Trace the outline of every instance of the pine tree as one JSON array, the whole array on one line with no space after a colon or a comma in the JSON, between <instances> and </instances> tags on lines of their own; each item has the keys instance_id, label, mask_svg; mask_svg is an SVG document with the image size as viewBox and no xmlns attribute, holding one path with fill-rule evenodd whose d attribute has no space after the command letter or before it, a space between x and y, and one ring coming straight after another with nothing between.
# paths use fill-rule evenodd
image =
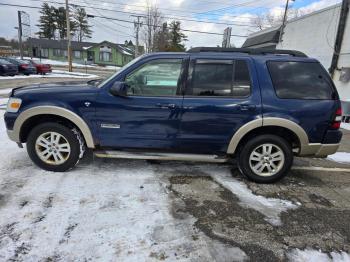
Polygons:
<instances>
[{"instance_id":1,"label":"pine tree","mask_svg":"<svg viewBox=\"0 0 350 262\"><path fill-rule=\"evenodd\" d=\"M169 36L170 38L168 26L166 22L162 24L162 26L160 31L158 31L155 37L154 44L155 51L168 51L170 43L169 43L170 41Z\"/></svg>"},{"instance_id":2,"label":"pine tree","mask_svg":"<svg viewBox=\"0 0 350 262\"><path fill-rule=\"evenodd\" d=\"M56 28L55 19L56 14L55 13L55 8L52 6L50 6L46 3L44 3L40 11L41 17L40 15L38 27L40 28L40 31L36 34L38 34L40 38L54 39L55 37L55 32Z\"/></svg>"},{"instance_id":3,"label":"pine tree","mask_svg":"<svg viewBox=\"0 0 350 262\"><path fill-rule=\"evenodd\" d=\"M84 38L91 38L91 36L92 32L91 27L88 23L87 14L84 8L76 8L75 11L74 16L75 24L76 28L77 38L79 42L82 42Z\"/></svg>"},{"instance_id":4,"label":"pine tree","mask_svg":"<svg viewBox=\"0 0 350 262\"><path fill-rule=\"evenodd\" d=\"M172 21L169 27L169 44L168 51L173 51L178 52L185 51L186 49L183 43L183 41L187 41L187 36L181 32L181 25L180 21Z\"/></svg>"},{"instance_id":5,"label":"pine tree","mask_svg":"<svg viewBox=\"0 0 350 262\"><path fill-rule=\"evenodd\" d=\"M64 7L60 7L56 9L55 10L55 18L56 26L58 30L60 40L61 39L66 39L67 37L67 30L66 25L67 27L66 20L66 10ZM75 21L70 21L70 27L71 35L74 35L76 30L77 26Z\"/></svg>"}]
</instances>

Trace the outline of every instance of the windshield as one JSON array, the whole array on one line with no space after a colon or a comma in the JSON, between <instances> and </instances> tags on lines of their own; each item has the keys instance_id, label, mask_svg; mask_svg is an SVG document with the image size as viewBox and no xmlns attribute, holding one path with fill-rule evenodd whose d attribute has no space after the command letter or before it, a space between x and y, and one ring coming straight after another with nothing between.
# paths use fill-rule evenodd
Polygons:
<instances>
[{"instance_id":1,"label":"windshield","mask_svg":"<svg viewBox=\"0 0 350 262\"><path fill-rule=\"evenodd\" d=\"M115 73L109 77L103 80L97 87L100 88L110 81L112 79L121 73L127 68L133 64L137 62L146 55L141 55L143 56L140 56L134 59L125 65L121 68Z\"/></svg>"}]
</instances>

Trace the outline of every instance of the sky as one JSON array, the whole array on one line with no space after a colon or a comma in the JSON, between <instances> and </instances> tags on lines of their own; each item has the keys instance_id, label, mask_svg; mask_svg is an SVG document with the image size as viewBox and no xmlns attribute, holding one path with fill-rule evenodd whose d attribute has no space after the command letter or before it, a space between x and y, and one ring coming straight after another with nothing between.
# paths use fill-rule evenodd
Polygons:
<instances>
[{"instance_id":1,"label":"sky","mask_svg":"<svg viewBox=\"0 0 350 262\"><path fill-rule=\"evenodd\" d=\"M231 44L237 47L241 46L245 40L247 35L258 30L253 24L253 20L257 15L269 13L276 16L282 14L287 0L217 0L215 1L205 0L113 0L69 0L69 3L84 6L88 14L109 17L130 22L115 21L97 17L89 18L89 22L92 26L93 34L91 39L85 41L98 42L105 40L113 42L122 43L126 40L131 40L135 43L135 35L132 21L135 19L131 13L138 14L144 14L145 7L147 2L157 6L163 17L163 21L170 21L175 19L181 21L181 28L186 30L197 31L202 31L221 34L228 25L232 27L232 31ZM39 9L4 6L0 5L0 37L10 38L17 38L17 10L25 11L30 15L31 33L33 38L38 30ZM222 35L197 33L184 31L189 40L185 42L186 48L197 46L214 46L221 45L222 41ZM290 0L290 4L291 8L299 9L304 13L309 13L340 2L342 0ZM34 7L39 7L45 0L0 0L0 4L3 3L23 5ZM46 1L53 6L59 6L65 1L63 0ZM214 23L207 23L192 21L194 20L209 21ZM108 9L106 10L99 10L95 8Z\"/></svg>"}]
</instances>

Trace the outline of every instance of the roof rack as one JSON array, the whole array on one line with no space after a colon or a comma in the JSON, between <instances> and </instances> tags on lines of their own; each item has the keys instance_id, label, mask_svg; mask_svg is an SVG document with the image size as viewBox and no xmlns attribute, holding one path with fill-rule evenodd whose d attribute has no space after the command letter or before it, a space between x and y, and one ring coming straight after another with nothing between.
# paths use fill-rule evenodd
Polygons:
<instances>
[{"instance_id":1,"label":"roof rack","mask_svg":"<svg viewBox=\"0 0 350 262\"><path fill-rule=\"evenodd\" d=\"M192 48L187 51L188 53L209 52L229 52L246 53L252 55L265 55L270 54L285 55L289 55L297 57L307 57L307 55L302 52L294 50L269 49L259 48L230 48L210 47L194 47L196 48Z\"/></svg>"}]
</instances>

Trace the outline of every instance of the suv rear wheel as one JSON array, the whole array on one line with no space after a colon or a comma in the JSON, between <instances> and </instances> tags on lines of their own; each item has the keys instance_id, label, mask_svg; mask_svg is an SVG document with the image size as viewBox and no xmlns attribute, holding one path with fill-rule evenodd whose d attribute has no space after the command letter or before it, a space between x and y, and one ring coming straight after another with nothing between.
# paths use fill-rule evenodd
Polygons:
<instances>
[{"instance_id":1,"label":"suv rear wheel","mask_svg":"<svg viewBox=\"0 0 350 262\"><path fill-rule=\"evenodd\" d=\"M240 172L251 180L260 183L272 183L284 177L290 169L293 162L293 154L291 146L285 139L275 135L261 135L251 139L245 144L240 152L238 162Z\"/></svg>"},{"instance_id":2,"label":"suv rear wheel","mask_svg":"<svg viewBox=\"0 0 350 262\"><path fill-rule=\"evenodd\" d=\"M72 168L77 164L81 155L81 147L78 135L66 126L56 123L44 123L33 128L28 137L27 142L27 152L34 163L41 168L50 171L59 172L63 172Z\"/></svg>"}]
</instances>

